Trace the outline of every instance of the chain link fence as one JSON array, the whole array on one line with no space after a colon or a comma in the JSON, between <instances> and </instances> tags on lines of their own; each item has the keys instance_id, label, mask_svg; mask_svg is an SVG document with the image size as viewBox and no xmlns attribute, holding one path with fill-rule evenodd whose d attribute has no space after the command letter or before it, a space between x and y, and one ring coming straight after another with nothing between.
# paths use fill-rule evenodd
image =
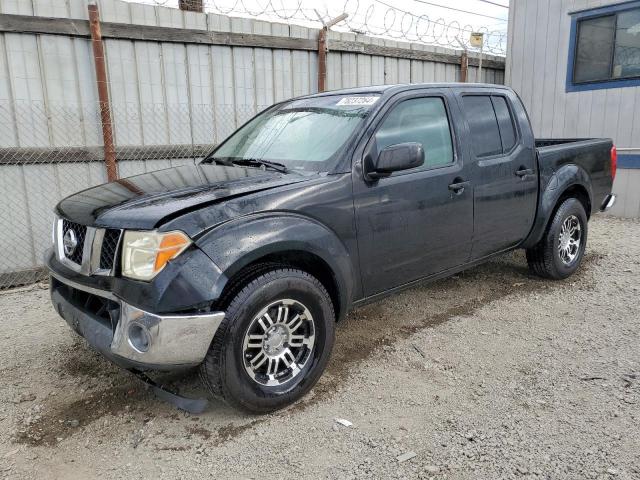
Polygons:
<instances>
[{"instance_id":1,"label":"chain link fence","mask_svg":"<svg viewBox=\"0 0 640 480\"><path fill-rule=\"evenodd\" d=\"M103 50L82 30L98 23L86 24L84 2L44 2L33 0L14 0L0 13L4 18L4 30L0 32L0 191L4 194L0 209L0 289L31 283L45 278L43 255L51 244L53 208L64 197L107 181L116 169L120 178L196 162L255 113L276 101L314 92L319 81L316 32L293 26L296 12L301 15L302 2L285 18L281 7L262 5L276 15L278 23L265 22L260 11L250 11L233 0L230 11L221 0L204 0L203 10L224 15L206 15L153 5L178 6L177 0L143 0L126 3L116 0L101 0L99 11L91 10L112 32L105 37ZM444 48L421 50L420 45L387 45L385 40L350 35L341 40L350 48L330 49L326 59L326 82L329 89L371 85L415 82L454 81L460 77L460 52ZM419 40L437 42L441 32L424 18L385 16L407 19L399 38L412 39L406 32L419 32ZM354 12L352 7L347 25L353 32L358 18L370 27L363 30L390 37L393 29L388 22L383 31L372 31L378 15ZM483 80L501 83L503 64L495 59L486 59ZM106 142L99 100L106 105L111 109L105 124L112 126ZM135 30L152 28L152 38L132 34ZM259 19L227 17L223 14L243 13ZM233 45L223 32L236 36ZM175 35L181 27L189 35ZM216 38L199 35L207 30ZM334 13L322 11L325 20ZM97 38L97 28L87 32ZM313 11L314 27L320 24ZM15 32L17 21L24 31ZM202 29L197 36L193 31L195 26ZM37 14L32 19L25 12Z\"/></svg>"},{"instance_id":2,"label":"chain link fence","mask_svg":"<svg viewBox=\"0 0 640 480\"><path fill-rule=\"evenodd\" d=\"M51 246L53 213L54 205L66 196L107 181L100 108L97 103L88 105L0 102L0 190L4 193L0 206L0 290L46 279L43 263L44 252ZM254 107L231 105L145 104L111 104L111 113L115 153L119 178L191 163L198 161L239 126L256 113Z\"/></svg>"}]
</instances>

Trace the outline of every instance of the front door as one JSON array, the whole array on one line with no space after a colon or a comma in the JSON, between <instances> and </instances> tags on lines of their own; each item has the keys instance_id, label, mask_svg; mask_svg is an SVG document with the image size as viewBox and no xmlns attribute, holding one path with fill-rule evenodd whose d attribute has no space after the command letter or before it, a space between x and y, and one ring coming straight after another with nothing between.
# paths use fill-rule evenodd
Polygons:
<instances>
[{"instance_id":1,"label":"front door","mask_svg":"<svg viewBox=\"0 0 640 480\"><path fill-rule=\"evenodd\" d=\"M473 188L453 126L460 120L460 112L454 99L446 89L438 90L429 89L421 92L415 91L400 95L381 112L377 121L374 134L368 139L363 155L376 155L387 146L408 142L422 143L425 153L425 165L396 173L369 183L362 178L361 161L354 165L354 197L362 278L365 296L369 296L467 262L470 255L473 221Z\"/></svg>"}]
</instances>

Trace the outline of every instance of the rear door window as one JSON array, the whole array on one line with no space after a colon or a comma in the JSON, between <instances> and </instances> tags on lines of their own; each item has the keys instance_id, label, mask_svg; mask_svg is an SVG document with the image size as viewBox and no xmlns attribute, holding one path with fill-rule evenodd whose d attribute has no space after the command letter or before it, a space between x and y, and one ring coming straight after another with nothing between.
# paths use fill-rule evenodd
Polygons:
<instances>
[{"instance_id":1,"label":"rear door window","mask_svg":"<svg viewBox=\"0 0 640 480\"><path fill-rule=\"evenodd\" d=\"M503 150L497 118L489 95L468 95L463 97L463 102L465 113L471 132L474 153L478 157L486 157L501 154Z\"/></svg>"},{"instance_id":2,"label":"rear door window","mask_svg":"<svg viewBox=\"0 0 640 480\"><path fill-rule=\"evenodd\" d=\"M509 153L516 143L517 136L512 116L505 97L500 96L478 95L469 95L462 97L466 116L471 132L475 157L485 157Z\"/></svg>"}]
</instances>

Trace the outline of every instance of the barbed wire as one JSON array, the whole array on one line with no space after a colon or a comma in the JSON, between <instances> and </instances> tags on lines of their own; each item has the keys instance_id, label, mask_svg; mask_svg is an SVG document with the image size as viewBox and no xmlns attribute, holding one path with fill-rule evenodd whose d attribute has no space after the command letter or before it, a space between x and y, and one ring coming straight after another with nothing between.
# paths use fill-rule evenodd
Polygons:
<instances>
[{"instance_id":1,"label":"barbed wire","mask_svg":"<svg viewBox=\"0 0 640 480\"><path fill-rule=\"evenodd\" d=\"M346 0L341 11L330 11L325 7L319 13L325 21L343 12L348 14L347 19L336 26L336 30L397 40L421 43L429 45L477 50L468 43L471 32L479 32L484 34L483 52L498 55L504 55L506 51L506 30L462 23L457 20L448 20L441 16L414 13L390 4L383 0L372 0L367 3L356 0ZM202 5L205 12L233 16L249 17L287 23L301 22L310 26L318 27L319 21L317 13L318 6L313 4L313 0L179 0L185 7L198 7ZM126 0L130 2L147 3L168 7L178 7L178 0ZM459 12L451 7L433 4L436 8L449 9L459 17ZM469 15L481 15L473 12L465 12Z\"/></svg>"}]
</instances>

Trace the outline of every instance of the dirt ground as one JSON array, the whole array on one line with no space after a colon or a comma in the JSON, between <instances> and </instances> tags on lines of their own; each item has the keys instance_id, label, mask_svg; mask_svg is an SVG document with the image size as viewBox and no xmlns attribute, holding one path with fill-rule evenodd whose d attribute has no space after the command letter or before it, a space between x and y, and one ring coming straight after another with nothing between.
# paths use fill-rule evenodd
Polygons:
<instances>
[{"instance_id":1,"label":"dirt ground","mask_svg":"<svg viewBox=\"0 0 640 480\"><path fill-rule=\"evenodd\" d=\"M640 222L599 216L592 221L585 265L577 275L563 282L544 281L528 274L523 252L516 252L446 280L419 287L355 311L339 326L331 366L309 396L286 410L262 417L243 415L215 401L204 415L192 416L156 399L135 377L112 366L89 349L51 309L46 287L38 286L0 293L0 478L265 478L286 475L298 478L640 478ZM162 377L180 391L203 396L195 374L182 378ZM345 427L335 419L346 419L353 424Z\"/></svg>"}]
</instances>

